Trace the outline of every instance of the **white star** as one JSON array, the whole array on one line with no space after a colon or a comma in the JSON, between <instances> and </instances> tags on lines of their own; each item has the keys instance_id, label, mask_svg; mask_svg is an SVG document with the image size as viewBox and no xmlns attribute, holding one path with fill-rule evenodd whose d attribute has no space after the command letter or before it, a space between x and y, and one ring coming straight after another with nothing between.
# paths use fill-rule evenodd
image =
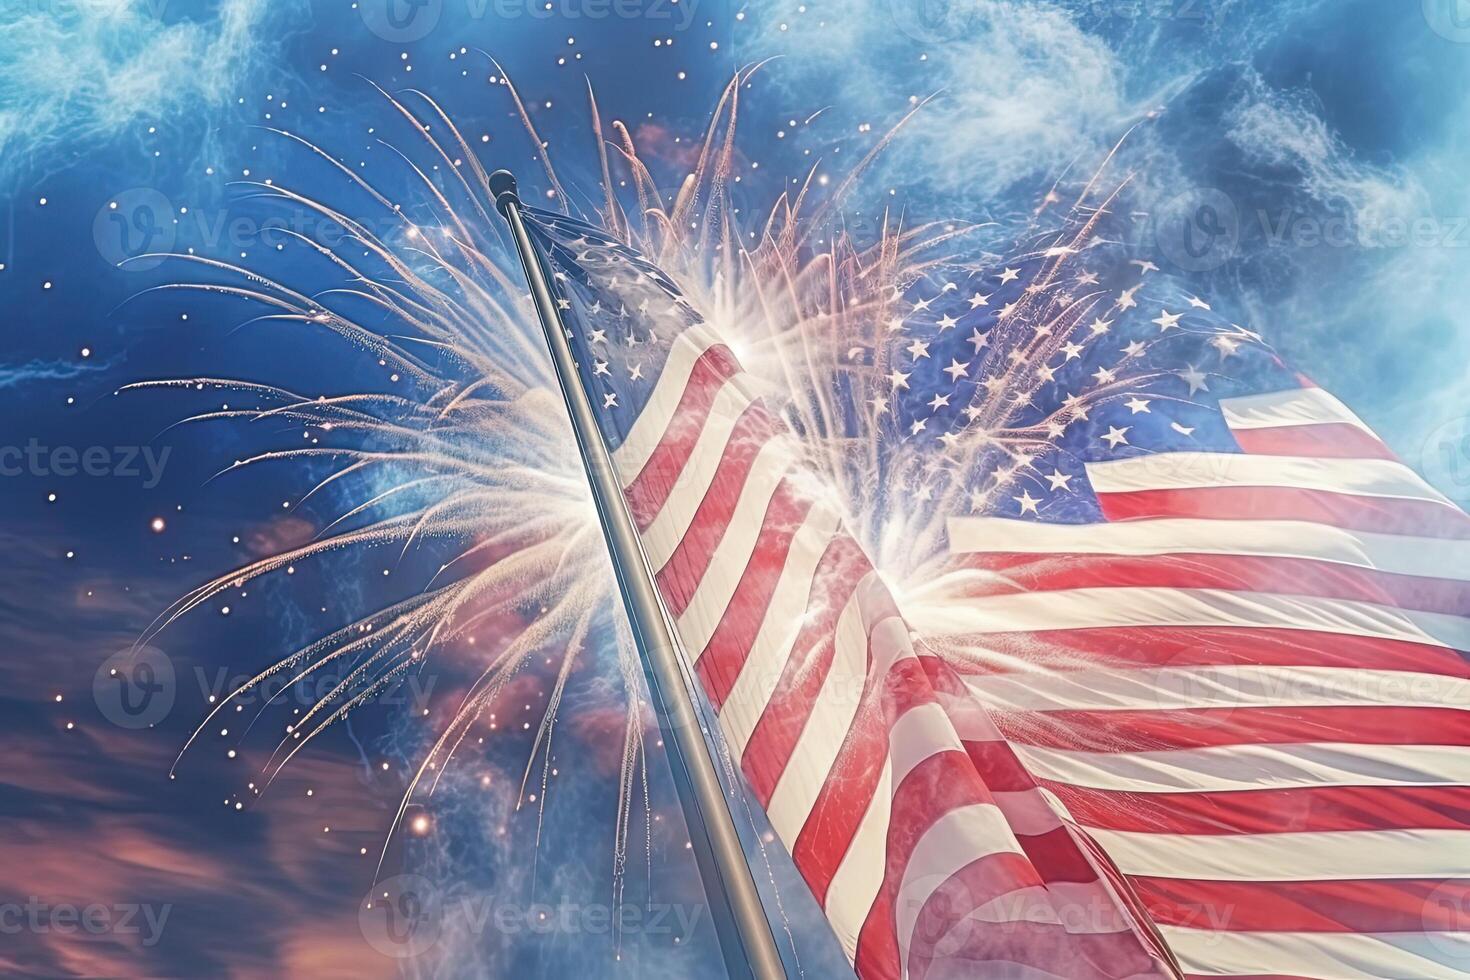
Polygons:
<instances>
[{"instance_id":1,"label":"white star","mask_svg":"<svg viewBox=\"0 0 1470 980\"><path fill-rule=\"evenodd\" d=\"M1145 260L1136 260L1130 260L1129 264L1138 266L1143 274L1153 271L1159 271L1159 267L1151 261Z\"/></svg>"},{"instance_id":2,"label":"white star","mask_svg":"<svg viewBox=\"0 0 1470 980\"><path fill-rule=\"evenodd\" d=\"M1083 350L1083 346L1070 342L1061 348L1067 362L1073 359L1079 358Z\"/></svg>"},{"instance_id":3,"label":"white star","mask_svg":"<svg viewBox=\"0 0 1470 980\"><path fill-rule=\"evenodd\" d=\"M617 396L615 392L609 392L604 395L604 400L603 405L604 409L618 406Z\"/></svg>"},{"instance_id":4,"label":"white star","mask_svg":"<svg viewBox=\"0 0 1470 980\"><path fill-rule=\"evenodd\" d=\"M594 361L594 376L609 375L608 363L604 361Z\"/></svg>"},{"instance_id":5,"label":"white star","mask_svg":"<svg viewBox=\"0 0 1470 980\"><path fill-rule=\"evenodd\" d=\"M970 305L972 309L988 305L990 294L981 294L977 290L970 298Z\"/></svg>"},{"instance_id":6,"label":"white star","mask_svg":"<svg viewBox=\"0 0 1470 980\"><path fill-rule=\"evenodd\" d=\"M1099 336L1109 332L1112 322L1097 317L1091 325L1090 329L1093 336Z\"/></svg>"},{"instance_id":7,"label":"white star","mask_svg":"<svg viewBox=\"0 0 1470 980\"><path fill-rule=\"evenodd\" d=\"M876 396L868 402L873 408L875 416L880 416L889 410L886 400L881 396Z\"/></svg>"},{"instance_id":8,"label":"white star","mask_svg":"<svg viewBox=\"0 0 1470 980\"><path fill-rule=\"evenodd\" d=\"M916 435L925 428L927 420L923 419L918 419L913 422L911 426L911 434Z\"/></svg>"},{"instance_id":9,"label":"white star","mask_svg":"<svg viewBox=\"0 0 1470 980\"><path fill-rule=\"evenodd\" d=\"M1001 309L997 315L998 319L1002 319L1010 316L1014 311L1018 304L1017 302L1012 302L1007 304Z\"/></svg>"},{"instance_id":10,"label":"white star","mask_svg":"<svg viewBox=\"0 0 1470 980\"><path fill-rule=\"evenodd\" d=\"M1134 340L1127 345L1120 351L1126 357L1131 358L1139 356L1146 347L1141 341Z\"/></svg>"},{"instance_id":11,"label":"white star","mask_svg":"<svg viewBox=\"0 0 1470 980\"><path fill-rule=\"evenodd\" d=\"M888 377L895 390L902 388L905 389L909 388L908 382L909 374L901 372L895 369L890 373Z\"/></svg>"},{"instance_id":12,"label":"white star","mask_svg":"<svg viewBox=\"0 0 1470 980\"><path fill-rule=\"evenodd\" d=\"M1206 381L1206 375L1191 364L1186 371L1179 372L1178 376L1188 384L1191 396L1200 390L1209 391L1209 387Z\"/></svg>"},{"instance_id":13,"label":"white star","mask_svg":"<svg viewBox=\"0 0 1470 980\"><path fill-rule=\"evenodd\" d=\"M1190 296L1188 300L1191 307L1208 311L1212 309L1209 303L1196 296Z\"/></svg>"},{"instance_id":14,"label":"white star","mask_svg":"<svg viewBox=\"0 0 1470 980\"><path fill-rule=\"evenodd\" d=\"M962 363L952 358L951 365L943 370L949 374L952 382L957 383L961 378L965 377L971 362L967 361Z\"/></svg>"},{"instance_id":15,"label":"white star","mask_svg":"<svg viewBox=\"0 0 1470 980\"><path fill-rule=\"evenodd\" d=\"M1076 279L1077 284L1082 285L1093 285L1098 284L1099 278L1097 273L1089 271L1078 275Z\"/></svg>"},{"instance_id":16,"label":"white star","mask_svg":"<svg viewBox=\"0 0 1470 980\"><path fill-rule=\"evenodd\" d=\"M956 319L946 314L936 322L940 332L954 327L958 323Z\"/></svg>"},{"instance_id":17,"label":"white star","mask_svg":"<svg viewBox=\"0 0 1470 980\"><path fill-rule=\"evenodd\" d=\"M629 374L630 380L642 380L642 365L639 363L629 370Z\"/></svg>"},{"instance_id":18,"label":"white star","mask_svg":"<svg viewBox=\"0 0 1470 980\"><path fill-rule=\"evenodd\" d=\"M1043 476L1051 485L1050 489L1054 491L1059 490L1070 491L1070 481L1074 476L1070 474L1063 474L1058 470L1054 470L1052 474Z\"/></svg>"},{"instance_id":19,"label":"white star","mask_svg":"<svg viewBox=\"0 0 1470 980\"><path fill-rule=\"evenodd\" d=\"M1195 430L1195 427L1186 427L1177 422L1171 422L1170 425L1173 430L1187 437L1191 436Z\"/></svg>"},{"instance_id":20,"label":"white star","mask_svg":"<svg viewBox=\"0 0 1470 980\"><path fill-rule=\"evenodd\" d=\"M1140 413L1151 414L1149 407L1151 401L1138 398L1135 396L1125 403L1130 410L1131 414L1138 414Z\"/></svg>"},{"instance_id":21,"label":"white star","mask_svg":"<svg viewBox=\"0 0 1470 980\"><path fill-rule=\"evenodd\" d=\"M1179 321L1183 314L1172 314L1165 310L1161 310L1161 316L1151 321L1159 326L1161 332L1165 332L1170 329L1179 327Z\"/></svg>"},{"instance_id":22,"label":"white star","mask_svg":"<svg viewBox=\"0 0 1470 980\"><path fill-rule=\"evenodd\" d=\"M1102 441L1109 442L1109 447L1115 449L1120 444L1129 445L1126 435L1131 427L1116 428L1110 425L1108 433L1101 437Z\"/></svg>"},{"instance_id":23,"label":"white star","mask_svg":"<svg viewBox=\"0 0 1470 980\"><path fill-rule=\"evenodd\" d=\"M1224 335L1217 335L1211 339L1210 343L1220 352L1222 359L1227 358L1237 353L1240 343L1238 340Z\"/></svg>"},{"instance_id":24,"label":"white star","mask_svg":"<svg viewBox=\"0 0 1470 980\"><path fill-rule=\"evenodd\" d=\"M979 490L970 491L969 498L970 507L972 511L977 511L982 509L985 504L985 495Z\"/></svg>"},{"instance_id":25,"label":"white star","mask_svg":"<svg viewBox=\"0 0 1470 980\"><path fill-rule=\"evenodd\" d=\"M1028 490L1024 490L1021 496L1012 498L1020 505L1020 513L1023 515L1029 512L1034 514L1037 513L1037 505L1042 501L1031 497Z\"/></svg>"},{"instance_id":26,"label":"white star","mask_svg":"<svg viewBox=\"0 0 1470 980\"><path fill-rule=\"evenodd\" d=\"M912 312L919 312L928 309L932 302L932 298L922 298L913 303Z\"/></svg>"},{"instance_id":27,"label":"white star","mask_svg":"<svg viewBox=\"0 0 1470 980\"><path fill-rule=\"evenodd\" d=\"M977 353L988 344L988 336L984 334L976 327L968 341L973 347L975 352Z\"/></svg>"},{"instance_id":28,"label":"white star","mask_svg":"<svg viewBox=\"0 0 1470 980\"><path fill-rule=\"evenodd\" d=\"M942 407L947 407L949 403L949 395L944 395L936 394L929 404L930 409L936 411Z\"/></svg>"},{"instance_id":29,"label":"white star","mask_svg":"<svg viewBox=\"0 0 1470 980\"><path fill-rule=\"evenodd\" d=\"M589 339L591 343L598 344L606 342L606 331L602 329L597 329L589 332Z\"/></svg>"},{"instance_id":30,"label":"white star","mask_svg":"<svg viewBox=\"0 0 1470 980\"><path fill-rule=\"evenodd\" d=\"M906 349L910 354L912 359L916 361L921 358L926 358L929 356L928 351L929 344L915 339Z\"/></svg>"},{"instance_id":31,"label":"white star","mask_svg":"<svg viewBox=\"0 0 1470 980\"><path fill-rule=\"evenodd\" d=\"M960 438L960 434L955 431L950 431L939 436L939 440L945 445L946 449L952 451Z\"/></svg>"},{"instance_id":32,"label":"white star","mask_svg":"<svg viewBox=\"0 0 1470 980\"><path fill-rule=\"evenodd\" d=\"M1000 283L1005 284L1019 278L1020 270L1007 267L1000 276Z\"/></svg>"},{"instance_id":33,"label":"white star","mask_svg":"<svg viewBox=\"0 0 1470 980\"><path fill-rule=\"evenodd\" d=\"M570 302L564 298L557 298L557 305L559 310L570 310Z\"/></svg>"},{"instance_id":34,"label":"white star","mask_svg":"<svg viewBox=\"0 0 1470 980\"><path fill-rule=\"evenodd\" d=\"M887 328L888 332L893 333L902 331L905 326L903 318L895 316L888 321Z\"/></svg>"},{"instance_id":35,"label":"white star","mask_svg":"<svg viewBox=\"0 0 1470 980\"><path fill-rule=\"evenodd\" d=\"M1042 365L1037 371L1038 377L1044 382L1050 382L1054 380L1056 368L1046 365Z\"/></svg>"},{"instance_id":36,"label":"white star","mask_svg":"<svg viewBox=\"0 0 1470 980\"><path fill-rule=\"evenodd\" d=\"M1117 309L1124 310L1138 306L1133 296L1140 287L1136 286L1130 289L1122 291L1115 303Z\"/></svg>"},{"instance_id":37,"label":"white star","mask_svg":"<svg viewBox=\"0 0 1470 980\"><path fill-rule=\"evenodd\" d=\"M600 299L593 302L593 304L588 308L588 312L594 315L599 314L602 310Z\"/></svg>"},{"instance_id":38,"label":"white star","mask_svg":"<svg viewBox=\"0 0 1470 980\"><path fill-rule=\"evenodd\" d=\"M1099 385L1108 384L1116 380L1115 372L1101 367L1092 375Z\"/></svg>"}]
</instances>

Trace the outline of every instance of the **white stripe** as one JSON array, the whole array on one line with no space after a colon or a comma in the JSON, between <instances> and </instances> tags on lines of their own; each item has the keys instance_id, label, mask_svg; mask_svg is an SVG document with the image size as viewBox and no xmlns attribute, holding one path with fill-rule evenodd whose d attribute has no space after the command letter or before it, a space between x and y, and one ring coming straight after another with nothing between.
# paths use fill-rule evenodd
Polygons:
<instances>
[{"instance_id":1,"label":"white stripe","mask_svg":"<svg viewBox=\"0 0 1470 980\"><path fill-rule=\"evenodd\" d=\"M808 618L818 611L814 606L826 597L810 595L816 570L838 527L838 518L821 504L813 506L803 527L797 535L749 654L720 709L719 716L732 757L740 759L759 719L766 708L785 669L794 644ZM839 634L843 615L858 615L851 598L836 621Z\"/></svg>"},{"instance_id":2,"label":"white stripe","mask_svg":"<svg viewBox=\"0 0 1470 980\"><path fill-rule=\"evenodd\" d=\"M1161 932L1187 973L1211 976L1240 976L1266 973L1345 980L1381 980L1385 978L1413 978L1417 980L1466 980L1470 975L1470 932L1365 934L1334 932L1243 932L1213 931L1160 925Z\"/></svg>"},{"instance_id":3,"label":"white stripe","mask_svg":"<svg viewBox=\"0 0 1470 980\"><path fill-rule=\"evenodd\" d=\"M1470 709L1470 680L1437 673L1328 667L1233 665L1168 666L1118 669L1094 668L965 676L964 681L980 702L1000 710L1033 712L1059 711L1160 710L1277 707L1371 706Z\"/></svg>"},{"instance_id":4,"label":"white stripe","mask_svg":"<svg viewBox=\"0 0 1470 980\"><path fill-rule=\"evenodd\" d=\"M1370 745L1346 743L1305 743L1284 745L1230 745L1201 748L1122 753L1070 751L1015 744L1015 750L1036 777L1085 788L1136 793L1212 792L1340 786L1437 786L1470 784L1470 749L1457 746L1415 745Z\"/></svg>"},{"instance_id":5,"label":"white stripe","mask_svg":"<svg viewBox=\"0 0 1470 980\"><path fill-rule=\"evenodd\" d=\"M1254 429L1336 423L1352 425L1375 437L1371 429L1339 399L1321 388L1301 388L1237 398L1223 399L1218 403L1228 426L1234 430Z\"/></svg>"},{"instance_id":6,"label":"white stripe","mask_svg":"<svg viewBox=\"0 0 1470 980\"><path fill-rule=\"evenodd\" d=\"M766 511L792 459L784 439L774 439L763 446L744 484L729 522L688 605L678 619L677 628L687 650L696 660L703 652L726 610L753 555L754 549L765 522Z\"/></svg>"},{"instance_id":7,"label":"white stripe","mask_svg":"<svg viewBox=\"0 0 1470 980\"><path fill-rule=\"evenodd\" d=\"M753 399L740 386L727 382L716 397L708 417L689 456L659 511L642 536L646 553L653 568L660 568L672 555L691 524L711 485L729 447L731 432Z\"/></svg>"},{"instance_id":8,"label":"white stripe","mask_svg":"<svg viewBox=\"0 0 1470 980\"><path fill-rule=\"evenodd\" d=\"M1007 852L1024 853L997 806L977 803L957 808L946 813L925 830L911 852L894 905L895 923L900 952L900 963L906 963L916 923L925 903L955 874L974 861L991 854ZM972 901L980 896L965 896Z\"/></svg>"},{"instance_id":9,"label":"white stripe","mask_svg":"<svg viewBox=\"0 0 1470 980\"><path fill-rule=\"evenodd\" d=\"M893 777L891 760L885 760L874 794L854 836L827 890L824 911L850 961L854 960L861 930L880 891L886 870L886 841L891 817Z\"/></svg>"},{"instance_id":10,"label":"white stripe","mask_svg":"<svg viewBox=\"0 0 1470 980\"><path fill-rule=\"evenodd\" d=\"M794 841L805 824L820 791L827 779L859 708L869 670L880 679L897 658L913 655L905 622L891 615L866 629L862 622L839 633L832 663L791 754L774 789L766 810L772 826L784 840ZM872 664L868 655L869 644L872 648Z\"/></svg>"},{"instance_id":11,"label":"white stripe","mask_svg":"<svg viewBox=\"0 0 1470 980\"><path fill-rule=\"evenodd\" d=\"M1403 609L1372 603L1327 598L1225 590L1122 587L1033 592L977 597L964 602L915 602L910 616L931 635L954 635L1118 627L1240 627L1301 630L1438 645L1458 650L1470 650L1470 619L1446 614Z\"/></svg>"},{"instance_id":12,"label":"white stripe","mask_svg":"<svg viewBox=\"0 0 1470 980\"><path fill-rule=\"evenodd\" d=\"M719 342L709 326L701 322L687 329L672 341L669 353L652 395L630 429L624 441L612 455L625 488L636 478L651 457L663 437L669 422L687 387L694 366L705 351Z\"/></svg>"},{"instance_id":13,"label":"white stripe","mask_svg":"<svg viewBox=\"0 0 1470 980\"><path fill-rule=\"evenodd\" d=\"M1206 881L1320 881L1392 878L1454 878L1470 875L1470 831L1433 829L1198 835L1140 833L1093 829L1089 832L1127 875Z\"/></svg>"},{"instance_id":14,"label":"white stripe","mask_svg":"<svg viewBox=\"0 0 1470 980\"><path fill-rule=\"evenodd\" d=\"M947 523L951 553L1134 555L1209 554L1310 559L1398 574L1470 581L1470 539L1431 538L1347 530L1315 522L1189 519L1151 519L1075 525L1041 523L1002 518L951 517Z\"/></svg>"},{"instance_id":15,"label":"white stripe","mask_svg":"<svg viewBox=\"0 0 1470 980\"><path fill-rule=\"evenodd\" d=\"M1124 493L1137 491L1229 487L1258 487L1291 488L1399 499L1423 500L1454 506L1406 466L1392 460L1271 456L1213 452L1169 452L1084 464L1088 479L1096 493Z\"/></svg>"}]
</instances>

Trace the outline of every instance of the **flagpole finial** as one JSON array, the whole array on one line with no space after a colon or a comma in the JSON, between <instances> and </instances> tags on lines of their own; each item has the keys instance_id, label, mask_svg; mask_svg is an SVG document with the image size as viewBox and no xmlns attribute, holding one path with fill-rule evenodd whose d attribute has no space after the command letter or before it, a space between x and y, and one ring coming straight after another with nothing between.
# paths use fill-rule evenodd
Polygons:
<instances>
[{"instance_id":1,"label":"flagpole finial","mask_svg":"<svg viewBox=\"0 0 1470 980\"><path fill-rule=\"evenodd\" d=\"M491 174L488 179L489 188L494 198L496 208L503 216L507 215L507 207L513 203L519 204L516 178L510 171L501 169Z\"/></svg>"}]
</instances>

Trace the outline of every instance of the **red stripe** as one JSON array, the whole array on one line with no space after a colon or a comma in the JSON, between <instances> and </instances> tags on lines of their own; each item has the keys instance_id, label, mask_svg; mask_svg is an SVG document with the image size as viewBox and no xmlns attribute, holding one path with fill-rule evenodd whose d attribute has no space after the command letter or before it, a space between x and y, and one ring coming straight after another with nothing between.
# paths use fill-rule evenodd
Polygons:
<instances>
[{"instance_id":1,"label":"red stripe","mask_svg":"<svg viewBox=\"0 0 1470 980\"><path fill-rule=\"evenodd\" d=\"M1375 745L1427 744L1470 747L1470 711L1446 708L1361 706L1290 707L1234 707L1191 709L1098 711L1076 710L1032 712L1005 718L1003 725L1017 743L1046 748L1100 752L1134 752L1250 744L1287 744L1329 742Z\"/></svg>"},{"instance_id":2,"label":"red stripe","mask_svg":"<svg viewBox=\"0 0 1470 980\"><path fill-rule=\"evenodd\" d=\"M807 614L770 698L753 728L742 757L742 766L754 790L763 803L768 802L816 702L835 656L836 624L859 582L872 569L857 543L845 534L838 534L824 554L815 577Z\"/></svg>"},{"instance_id":3,"label":"red stripe","mask_svg":"<svg viewBox=\"0 0 1470 980\"><path fill-rule=\"evenodd\" d=\"M1081 554L968 554L965 565L1005 573L979 582L968 594L983 595L1105 587L1147 587L1275 592L1372 603L1458 615L1470 610L1470 582L1400 574L1305 558L1185 553L1146 556Z\"/></svg>"},{"instance_id":4,"label":"red stripe","mask_svg":"<svg viewBox=\"0 0 1470 980\"><path fill-rule=\"evenodd\" d=\"M706 573L715 550L724 536L749 477L753 463L761 448L776 432L780 423L758 404L751 404L735 426L710 486L696 511L689 527L668 560L656 575L656 580L672 614L678 616L684 611Z\"/></svg>"},{"instance_id":5,"label":"red stripe","mask_svg":"<svg viewBox=\"0 0 1470 980\"><path fill-rule=\"evenodd\" d=\"M706 350L695 363L679 402L656 447L640 472L626 488L630 508L640 530L646 529L661 508L688 460L719 391L740 369L731 351L723 345L715 345Z\"/></svg>"},{"instance_id":6,"label":"red stripe","mask_svg":"<svg viewBox=\"0 0 1470 980\"><path fill-rule=\"evenodd\" d=\"M1389 879L1282 882L1209 881L1137 877L1130 880L1158 924L1216 931L1272 931L1346 933L1419 933L1427 931L1460 931L1464 928L1462 908L1470 907L1470 881L1455 879ZM1345 870L1351 870L1351 862L1345 862Z\"/></svg>"},{"instance_id":7,"label":"red stripe","mask_svg":"<svg viewBox=\"0 0 1470 980\"><path fill-rule=\"evenodd\" d=\"M768 505L753 551L727 606L709 641L697 659L695 667L714 706L718 709L735 683L761 625L788 557L794 537L811 510L812 499L799 496L791 484L783 478ZM719 574L733 574L734 569L720 569Z\"/></svg>"},{"instance_id":8,"label":"red stripe","mask_svg":"<svg viewBox=\"0 0 1470 980\"><path fill-rule=\"evenodd\" d=\"M1241 449L1248 454L1262 455L1331 458L1364 458L1397 460L1391 450L1377 437L1350 423L1322 423L1295 426L1231 429L1232 433Z\"/></svg>"},{"instance_id":9,"label":"red stripe","mask_svg":"<svg viewBox=\"0 0 1470 980\"><path fill-rule=\"evenodd\" d=\"M997 656L997 661L982 660L976 655L968 662L954 664L962 673L985 674L1010 672L1016 657L1035 668L1062 670L1088 667L1207 666L1234 665L1307 666L1425 672L1470 679L1470 667L1462 653L1432 644L1316 632L1310 630L1230 627L1099 627L1084 629L985 634L985 648Z\"/></svg>"},{"instance_id":10,"label":"red stripe","mask_svg":"<svg viewBox=\"0 0 1470 980\"><path fill-rule=\"evenodd\" d=\"M1084 826L1110 830L1178 834L1257 834L1296 831L1346 831L1396 828L1460 830L1470 826L1470 786L1332 786L1284 789L1137 794L1080 788L1058 783L1048 783L1076 821Z\"/></svg>"},{"instance_id":11,"label":"red stripe","mask_svg":"<svg viewBox=\"0 0 1470 980\"><path fill-rule=\"evenodd\" d=\"M1096 494L1104 517L1110 521L1150 518L1186 517L1227 520L1294 520L1325 523L1343 528L1413 535L1470 538L1470 518L1451 505L1416 499L1379 497L1283 487L1213 487L1104 493Z\"/></svg>"}]
</instances>

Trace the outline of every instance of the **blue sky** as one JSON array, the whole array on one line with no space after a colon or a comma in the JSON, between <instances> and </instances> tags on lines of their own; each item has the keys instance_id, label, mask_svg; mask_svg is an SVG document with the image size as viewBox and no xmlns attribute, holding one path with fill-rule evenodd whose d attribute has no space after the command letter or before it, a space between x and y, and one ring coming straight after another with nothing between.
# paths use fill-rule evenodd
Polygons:
<instances>
[{"instance_id":1,"label":"blue sky","mask_svg":"<svg viewBox=\"0 0 1470 980\"><path fill-rule=\"evenodd\" d=\"M957 0L943 17L918 0L729 3L712 0L400 0L318 3L60 0L18 4L0 27L0 443L25 462L0 481L0 531L12 572L0 601L0 726L9 747L0 766L0 811L10 828L0 863L0 901L144 906L168 917L157 935L113 929L91 938L33 929L0 949L0 971L12 975L397 975L405 961L381 954L358 919L375 852L423 731L413 697L363 714L301 759L267 798L235 811L251 773L214 738L169 781L168 765L222 679L252 671L390 592L352 558L172 627L157 643L176 675L174 703L152 729L118 726L93 686L99 668L183 591L241 561L311 534L319 515L281 510L307 480L290 468L210 480L253 443L237 428L168 429L192 407L175 395L114 395L122 384L154 377L231 374L316 391L382 384L376 364L316 339L256 324L242 305L142 291L179 277L171 267L118 261L160 247L239 257L317 290L335 282L276 253L282 221L231 182L270 179L361 209L367 202L271 126L307 135L396 198L411 186L388 144L406 138L402 122L367 82L432 94L479 147L484 164L517 169L529 196L545 189L493 58L516 80L567 186L590 197L597 174L585 103L590 80L606 119L624 119L674 187L718 93L738 66L772 58L742 96L743 206L755 215L817 158L838 171L920 100L934 96L865 179L852 208L994 222L1001 242L1059 175L1089 170L1120 137L1140 236L1320 383L1338 393L1450 496L1470 501L1465 365L1470 354L1470 189L1463 179L1470 97L1470 12L1447 0ZM461 910L505 902L512 920L537 902L589 908L608 901L615 785L605 757L609 672L592 670L573 694L577 710L532 881L533 827L467 776L449 790L434 833L394 855L394 869L422 875ZM687 976L713 961L708 923L695 918L674 928L636 928L620 962L605 929L482 928L447 932L414 968L445 977L515 969L517 974ZM700 902L677 828L656 833L651 877L634 896L687 912ZM812 931L800 948L813 976L840 973L830 941ZM508 738L482 764L513 774L526 747ZM655 807L677 825L670 787L655 779ZM441 696L459 685L453 665L434 675ZM1207 249L1181 249L1191 222ZM793 922L811 921L793 896Z\"/></svg>"}]
</instances>

